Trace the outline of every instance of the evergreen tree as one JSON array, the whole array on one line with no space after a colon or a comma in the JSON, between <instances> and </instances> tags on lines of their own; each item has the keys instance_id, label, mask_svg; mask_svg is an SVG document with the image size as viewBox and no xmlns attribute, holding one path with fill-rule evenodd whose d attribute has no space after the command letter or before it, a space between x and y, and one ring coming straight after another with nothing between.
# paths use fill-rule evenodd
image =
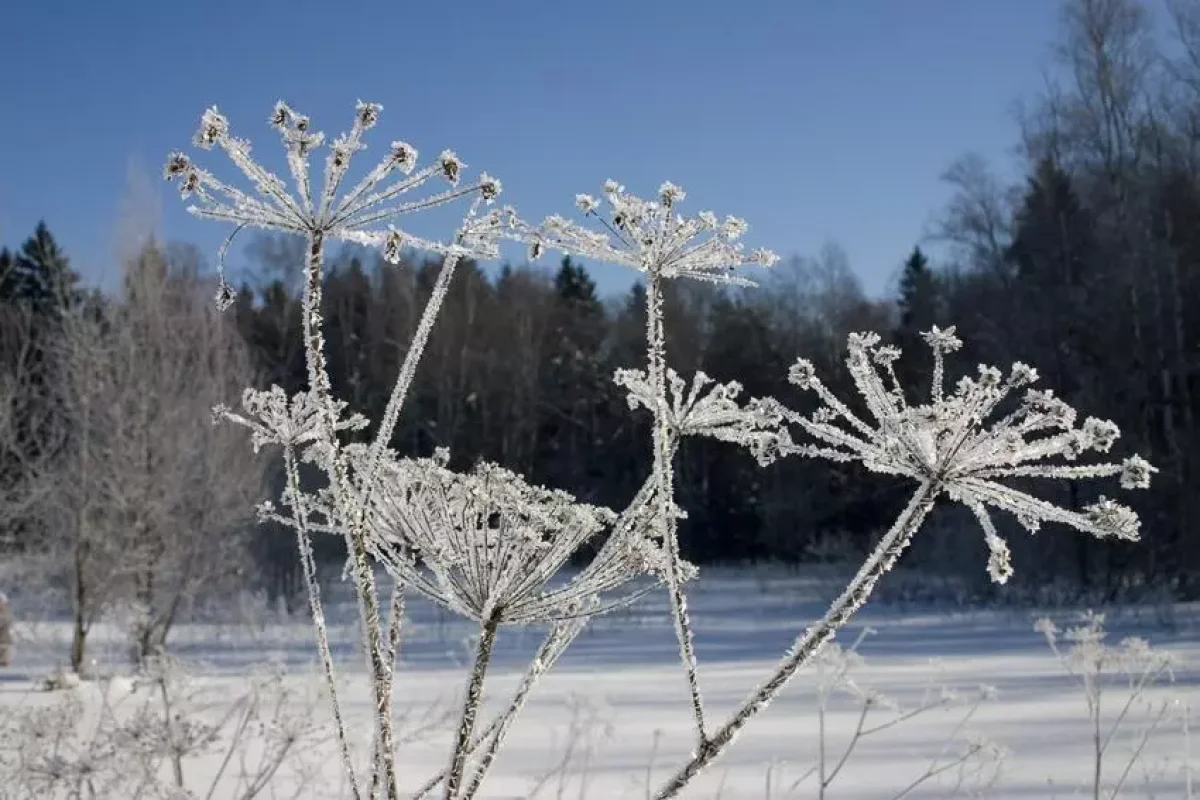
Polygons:
<instances>
[{"instance_id":1,"label":"evergreen tree","mask_svg":"<svg viewBox=\"0 0 1200 800\"><path fill-rule=\"evenodd\" d=\"M919 247L914 247L904 266L900 281L899 298L899 330L906 332L917 332L927 330L936 322L937 312L937 290L935 277L924 254Z\"/></svg>"},{"instance_id":2,"label":"evergreen tree","mask_svg":"<svg viewBox=\"0 0 1200 800\"><path fill-rule=\"evenodd\" d=\"M11 254L6 251L0 254L0 301L23 305L41 317L50 318L57 316L62 310L74 307L81 300L78 286L79 276L70 268L68 259L60 248L44 222L39 222L34 234L25 241L18 253Z\"/></svg>"},{"instance_id":3,"label":"evergreen tree","mask_svg":"<svg viewBox=\"0 0 1200 800\"><path fill-rule=\"evenodd\" d=\"M1092 271L1098 252L1092 215L1084 208L1067 173L1051 160L1043 160L1038 166L1016 217L1013 240L1006 254L1017 280L1013 314L1035 348L1024 357L1039 360L1054 389L1073 401L1090 381L1087 375L1095 370L1097 353L1092 339L1100 326L1087 322L1093 313L1092 294L1100 285Z\"/></svg>"},{"instance_id":4,"label":"evergreen tree","mask_svg":"<svg viewBox=\"0 0 1200 800\"><path fill-rule=\"evenodd\" d=\"M1099 254L1092 215L1084 207L1068 174L1051 159L1039 162L1015 219L1013 240L1006 254L1017 282L1010 296L1010 315L1021 331L1022 357L1037 365L1048 387L1072 403L1083 403L1103 414L1106 401L1111 404L1116 388L1099 386L1101 351L1097 346L1103 327L1093 316L1092 291L1099 276L1093 273ZM1073 553L1063 553L1063 562L1077 564L1077 577L1084 586L1091 584L1095 573L1093 558L1105 545L1078 536ZM1075 509L1088 499L1081 497L1078 482L1068 482L1064 503Z\"/></svg>"},{"instance_id":5,"label":"evergreen tree","mask_svg":"<svg viewBox=\"0 0 1200 800\"><path fill-rule=\"evenodd\" d=\"M539 376L540 394L545 411L540 415L538 464L548 482L575 492L593 492L601 463L588 456L600 442L599 427L604 411L607 377L602 355L606 323L604 307L596 295L596 286L584 267L564 256L553 283L554 294L547 327L542 369Z\"/></svg>"},{"instance_id":6,"label":"evergreen tree","mask_svg":"<svg viewBox=\"0 0 1200 800\"><path fill-rule=\"evenodd\" d=\"M912 356L923 352L921 334L937 323L938 291L936 277L931 269L927 258L919 247L914 247L904 265L899 284L898 311L898 325L894 335L896 343L909 357L898 364L898 376L908 392L923 391L929 367L923 361Z\"/></svg>"}]
</instances>

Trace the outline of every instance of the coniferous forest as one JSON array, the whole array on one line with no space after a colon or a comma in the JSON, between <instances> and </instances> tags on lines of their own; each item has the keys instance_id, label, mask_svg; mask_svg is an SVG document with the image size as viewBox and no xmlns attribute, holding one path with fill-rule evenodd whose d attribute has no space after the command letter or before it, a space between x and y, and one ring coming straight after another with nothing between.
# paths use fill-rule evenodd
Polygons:
<instances>
[{"instance_id":1,"label":"coniferous forest","mask_svg":"<svg viewBox=\"0 0 1200 800\"><path fill-rule=\"evenodd\" d=\"M1172 45L1152 46L1144 20L1126 14L1067 20L1056 50L1062 85L1026 102L1013 127L1023 179L1009 186L977 156L962 156L943 175L953 195L929 231L914 230L912 252L897 252L895 277L884 296L869 296L834 243L815 255L786 258L753 289L728 289L687 282L671 284L666 309L668 348L675 368L740 382L746 395L802 400L786 382L788 367L800 355L813 361L838 394L852 394L842 361L848 332L880 330L910 356L900 364L900 381L913 392L930 384L921 331L953 325L966 344L958 364L1029 362L1058 396L1118 424L1129 447L1160 468L1152 489L1132 500L1143 521L1144 542L1134 547L1059 530L1032 546L1025 531L1009 531L1019 585L1118 595L1146 590L1195 599L1200 587L1200 15L1176 14ZM307 385L300 327L299 243L263 236L245 250L237 300L221 315L211 307L214 284L203 254L186 245L150 243L124 269L123 285L108 294L85 286L46 224L0 253L0 543L11 550L30 549L67 523L128 529L198 525L236 546L269 591L289 598L300 590L294 543L285 530L254 526L255 499L277 492L281 476L256 461L243 441L213 443L207 417L186 439L149 441L135 454L104 439L104 452L83 446L89 425L154 439L179 391L196 401L189 408L237 402L242 385L280 385L289 395ZM621 507L650 469L649 414L631 411L612 377L616 368L641 366L644 304L640 285L617 297L600 297L585 262L460 267L392 446L407 455L447 446L457 467L484 457L593 503ZM903 490L860 469L791 459L762 470L744 451L690 439L678 454L682 549L696 563L852 559L866 550L904 501ZM324 290L328 355L336 394L369 418L379 418L438 266L415 253L395 267L367 250L348 249L331 259ZM960 581L957 591L989 593L979 536L958 534L967 522L948 511L938 516L906 564ZM161 475L184 456L189 461L153 504L157 519L136 521L133 475ZM106 391L123 400L127 414L98 423L86 399ZM1086 486L1066 484L1052 501L1075 509L1095 500ZM204 391L151 364L183 364ZM124 474L120 499L103 477ZM156 332L135 348L130 330ZM148 543L151 558L170 548Z\"/></svg>"}]
</instances>

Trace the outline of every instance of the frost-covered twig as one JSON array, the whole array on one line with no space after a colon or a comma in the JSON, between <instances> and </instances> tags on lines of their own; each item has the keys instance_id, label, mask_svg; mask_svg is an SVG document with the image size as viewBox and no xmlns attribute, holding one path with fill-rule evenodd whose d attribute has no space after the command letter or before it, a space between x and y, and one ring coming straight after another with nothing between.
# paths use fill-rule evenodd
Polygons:
<instances>
[{"instance_id":1,"label":"frost-covered twig","mask_svg":"<svg viewBox=\"0 0 1200 800\"><path fill-rule=\"evenodd\" d=\"M79 685L48 705L12 709L0 719L0 797L36 797L51 800L104 800L117 797L168 797L253 799L262 795L284 765L307 748L327 740L312 718L311 705L285 684L285 675L274 669L251 675L246 690L234 698L208 698L170 658L158 654L148 659L132 681L121 678ZM99 704L85 702L85 692L100 691ZM216 756L216 769L199 767ZM163 780L163 768L167 767L171 778ZM229 768L236 760L240 767L235 771Z\"/></svg>"},{"instance_id":2,"label":"frost-covered twig","mask_svg":"<svg viewBox=\"0 0 1200 800\"><path fill-rule=\"evenodd\" d=\"M1088 713L1092 744L1092 775L1089 789L1095 800L1102 797L1117 798L1150 739L1176 708L1175 703L1163 702L1139 737L1116 782L1106 794L1103 779L1104 763L1115 738L1122 733L1135 704L1143 701L1148 691L1164 679L1172 683L1178 660L1172 654L1154 650L1145 639L1130 636L1115 647L1106 643L1105 615L1087 611L1078 623L1063 631L1049 618L1039 619L1034 628L1045 636L1048 645L1067 673L1078 680L1083 690ZM1108 680L1124 677L1128 694L1108 729L1104 730L1103 705L1109 689ZM1071 643L1064 651L1059 645L1061 638Z\"/></svg>"},{"instance_id":3,"label":"frost-covered twig","mask_svg":"<svg viewBox=\"0 0 1200 800\"><path fill-rule=\"evenodd\" d=\"M449 768L444 779L446 800L455 800L458 796L480 703L485 679L500 622L499 614L493 612L485 617L482 622L474 660L469 676Z\"/></svg>"},{"instance_id":4,"label":"frost-covered twig","mask_svg":"<svg viewBox=\"0 0 1200 800\"><path fill-rule=\"evenodd\" d=\"M861 684L852 674L865 664L857 650L864 638L874 632L869 628L863 630L850 647L844 649L832 642L815 659L817 687L818 747L817 763L789 785L790 794L815 775L817 797L822 800L829 795L830 788L850 760L858 746L864 739L891 729L935 710L959 706L967 700L955 690L930 682L921 701L912 707L904 708L880 692ZM940 750L931 760L925 770L906 785L894 798L905 797L920 786L953 769L962 767L973 760L981 760L995 767L1003 755L1002 748L976 736L962 742L964 730L983 702L995 697L995 689L982 685L969 702ZM847 694L860 706L854 729L830 769L825 721L834 692ZM872 714L883 709L889 709L893 714L882 722L867 724ZM958 743L965 744L960 753L944 761L951 746ZM980 783L990 783L998 774L994 767L989 777Z\"/></svg>"},{"instance_id":5,"label":"frost-covered twig","mask_svg":"<svg viewBox=\"0 0 1200 800\"><path fill-rule=\"evenodd\" d=\"M319 581L317 577L315 559L307 523L307 515L300 493L299 473L293 449L289 446L284 448L285 465L289 495L293 500L297 524L296 529L297 543L302 565L302 573L310 605L317 645L330 697L330 703L344 768L353 796L357 798L361 797L357 777L355 773L347 729L338 694L337 681L333 658L329 643Z\"/></svg>"}]
</instances>

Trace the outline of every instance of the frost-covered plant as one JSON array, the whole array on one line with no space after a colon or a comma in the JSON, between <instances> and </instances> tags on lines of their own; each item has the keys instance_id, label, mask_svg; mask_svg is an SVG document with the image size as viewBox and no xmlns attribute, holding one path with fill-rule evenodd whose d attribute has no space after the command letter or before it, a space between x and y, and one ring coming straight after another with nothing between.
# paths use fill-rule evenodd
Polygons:
<instances>
[{"instance_id":1,"label":"frost-covered plant","mask_svg":"<svg viewBox=\"0 0 1200 800\"><path fill-rule=\"evenodd\" d=\"M815 782L816 796L823 800L862 742L914 719L939 710L960 710L960 716L945 744L924 770L898 791L893 800L906 797L920 786L952 771L958 771L960 789L971 777L975 792L994 783L1005 755L1003 747L969 730L969 724L983 703L995 700L997 693L994 687L983 685L966 694L931 680L918 703L905 707L855 676L866 664L858 650L864 638L875 631L865 628L849 647L843 648L835 643L828 644L813 661L817 700L817 763L789 784L789 794L811 781ZM837 694L847 698L858 710L854 728L842 746L835 749L825 721Z\"/></svg>"},{"instance_id":2,"label":"frost-covered plant","mask_svg":"<svg viewBox=\"0 0 1200 800\"><path fill-rule=\"evenodd\" d=\"M373 491L374 470L393 432L408 388L457 264L464 257L494 255L501 221L498 212L479 215L480 204L492 202L501 190L499 182L485 174L471 184L462 182L463 162L449 149L425 167L418 167L417 149L402 141L393 142L387 153L357 184L340 194L354 155L365 148L362 135L377 123L382 106L359 102L350 131L329 143L322 188L314 193L308 162L325 137L312 129L310 120L280 101L269 119L281 136L295 187L290 193L284 181L251 159L249 142L233 136L227 119L214 107L205 112L194 141L199 148L221 148L255 188L251 193L227 184L180 152L169 155L164 176L180 181L182 196L197 199L189 209L195 215L236 225L220 255L239 231L248 225L305 236L303 327L310 397L303 402L315 455L328 473L334 527L345 536L362 621L376 717L376 763L371 783L383 782L390 798L398 795L390 707L393 664L385 655L378 596L366 542L363 498ZM381 247L386 259L396 263L407 246L444 255L443 265L388 403L372 448L367 470L353 483L338 437L339 409L333 398L324 352L321 298L324 247L330 239ZM421 238L390 225L396 218L469 197L473 198L460 229L450 244ZM344 763L355 797L361 796L342 729ZM310 564L303 517L296 515L302 560ZM285 445L291 491L298 494L298 481L292 482L294 443ZM217 300L222 307L229 305L233 295L222 274ZM430 180L446 183L448 188L411 199ZM398 625L402 594L397 590L392 611ZM331 671L327 643L321 643L322 657ZM310 597L315 608L320 602L310 582Z\"/></svg>"},{"instance_id":3,"label":"frost-covered plant","mask_svg":"<svg viewBox=\"0 0 1200 800\"><path fill-rule=\"evenodd\" d=\"M873 471L911 478L920 484L912 525L917 527L930 506L922 501L944 495L967 506L979 520L989 552L988 571L994 582L1005 583L1012 572L1008 548L996 531L986 507L1007 511L1032 533L1045 521L1060 522L1099 537L1138 539L1138 518L1133 511L1103 496L1080 512L1059 508L998 481L1002 478L1037 477L1079 480L1119 475L1122 489L1146 488L1155 469L1137 455L1119 464L1078 465L1069 463L1090 450L1107 453L1120 434L1114 423L1089 417L1076 427L1076 411L1049 391L1025 390L1017 409L988 425L988 420L1011 393L1037 381L1035 369L1017 362L1006 377L994 367L980 365L977 377L961 377L953 394L944 394L944 355L962 346L953 328L943 331L935 328L924 336L934 353L933 385L929 402L909 406L897 380L894 365L901 352L893 346L880 346L877 334L851 334L847 365L874 423L864 422L822 384L809 361L798 360L788 374L796 386L815 393L823 404L811 416L788 412L784 415L821 444L789 448L793 451L840 460L858 460Z\"/></svg>"},{"instance_id":4,"label":"frost-covered plant","mask_svg":"<svg viewBox=\"0 0 1200 800\"><path fill-rule=\"evenodd\" d=\"M1047 616L1038 620L1034 629L1045 636L1047 643L1067 674L1078 682L1084 693L1092 748L1091 771L1088 792L1096 800L1120 797L1147 745L1168 721L1176 717L1181 719L1186 733L1186 706L1175 696L1154 703L1148 698L1149 692L1162 683L1173 684L1179 661L1174 654L1152 648L1148 641L1140 637L1127 637L1115 645L1106 642L1105 615L1089 611L1075 624L1063 630ZM1121 736L1130 739L1129 753L1115 780L1104 778L1104 764ZM1116 716L1110 720L1105 718L1110 709L1106 704L1115 695ZM1190 762L1184 762L1184 770L1188 772L1190 797Z\"/></svg>"},{"instance_id":5,"label":"frost-covered plant","mask_svg":"<svg viewBox=\"0 0 1200 800\"><path fill-rule=\"evenodd\" d=\"M84 683L57 694L51 703L12 708L0 720L0 800L34 797L50 800L105 800L109 798L210 798L219 796L247 800L264 795L284 766L301 767L307 749L322 744L328 737L313 716L314 700L289 682L286 675L275 667L252 671L244 690L233 697L216 697L192 681L177 662L163 655L149 658L134 679L116 678Z\"/></svg>"},{"instance_id":6,"label":"frost-covered plant","mask_svg":"<svg viewBox=\"0 0 1200 800\"><path fill-rule=\"evenodd\" d=\"M374 499L370 514L374 544L385 567L427 598L468 619L492 626L549 622L594 614L626 599L609 600L605 593L621 587L638 575L656 571L663 558L639 540L622 540L623 547L609 547L602 561L558 586L550 585L573 554L617 520L610 510L578 502L567 493L529 485L518 475L498 465L482 462L466 474L447 469L448 451L441 450L432 458L395 460L382 469L383 490Z\"/></svg>"},{"instance_id":7,"label":"frost-covered plant","mask_svg":"<svg viewBox=\"0 0 1200 800\"><path fill-rule=\"evenodd\" d=\"M289 398L279 389L246 392L240 412L218 407L216 416L251 428L255 448L270 443L282 447L287 478L282 512L266 503L260 515L295 526L321 658L330 690L344 764L355 798L382 788L390 798L398 794L389 701L404 609L403 592L406 585L481 623L481 637L458 738L444 782L448 798L460 792L467 755L480 746L487 750L465 795L473 794L513 717L544 668L533 664L510 709L495 719L482 738L473 735L473 719L495 627L502 622L554 621L543 648L543 665L552 663L583 627L575 620L637 597L637 591L609 596L640 575L660 576L676 587L696 572L680 558L673 530L677 514L667 465L681 435L695 434L730 439L736 429L755 427L741 419L730 387L718 387L694 409L688 424L672 427L663 414L655 435L657 469L621 516L531 487L501 468L487 467L465 476L428 459L396 460L387 449L416 367L459 259L494 256L498 237L527 238L536 252L546 245L584 245L594 255L600 240L556 217L535 231L510 211L479 214L480 204L494 201L501 184L485 174L474 184L459 186L463 163L450 151L418 170L416 149L401 141L355 186L339 196L352 157L363 148L363 134L377 123L380 106L359 102L351 130L329 144L322 189L314 192L308 160L324 140L306 118L280 102L269 119L283 138L295 191L250 158L249 143L232 135L228 122L215 107L204 113L195 144L222 149L255 187L252 193L235 188L180 153L169 156L165 177L180 180L183 197L195 197L192 213L236 225L221 250L221 259L234 236L246 225L303 235L307 241L303 314L308 391ZM371 446L343 445L338 434L365 427L362 417L344 415L345 405L333 398L323 348L320 302L324 244L331 239L381 247L387 260L396 262L405 246L442 254L445 260ZM607 225L615 237L606 258L625 252L624 261L652 278L650 381L665 398L666 375L662 352L661 279L683 276L741 283L727 271L743 263L771 264L775 257L763 250L743 257L738 240L746 226L734 217L719 223L710 213L685 220L672 212L683 192L665 183L658 203L640 201L614 185L607 188L614 213ZM321 531L345 537L362 620L376 713L375 761L368 790L358 783L339 701L310 538ZM448 243L422 239L383 224L396 217L474 195L458 234ZM608 526L612 528L591 565L562 587L550 581L578 546ZM372 565L374 558L396 578L386 644ZM329 485L315 493L301 492L299 461L311 460L328 473ZM400 202L430 180L445 180L450 188L416 200ZM222 269L218 303L226 307L233 298Z\"/></svg>"},{"instance_id":8,"label":"frost-covered plant","mask_svg":"<svg viewBox=\"0 0 1200 800\"><path fill-rule=\"evenodd\" d=\"M1002 483L999 479L1033 477L1081 479L1119 476L1122 489L1147 488L1154 468L1136 455L1118 464L1079 465L1072 463L1089 450L1108 452L1120 433L1115 424L1090 417L1076 427L1076 411L1047 391L1026 390L1015 410L992 421L1003 401L1015 391L1037 381L1037 372L1024 364L1014 364L1007 379L994 367L981 366L977 378L963 377L951 395L944 392L945 355L962 346L953 329L932 329L925 337L935 359L929 399L909 404L893 369L901 351L881 344L877 334L851 334L846 364L869 415L866 420L828 390L809 361L800 358L789 371L789 381L820 399L818 408L806 416L778 404L773 406L787 424L796 426L814 442L797 443L783 427L774 448L783 456L794 454L862 463L872 471L909 478L918 484L909 502L824 617L799 636L775 670L709 739L707 744L661 788L657 798L673 797L728 746L739 731L780 692L787 682L825 646L867 600L879 579L897 562L940 496L966 504L978 517L990 552L989 571L995 581L1004 582L1011 573L1007 550L985 507L989 506L1013 513L1031 531L1044 521L1060 522L1097 536L1137 540L1139 523L1134 511L1103 496L1081 513L1058 507Z\"/></svg>"},{"instance_id":9,"label":"frost-covered plant","mask_svg":"<svg viewBox=\"0 0 1200 800\"><path fill-rule=\"evenodd\" d=\"M684 399L682 379L668 379L663 306L664 281L677 278L691 278L719 284L753 286L753 282L735 273L741 267L772 267L779 258L766 248L746 252L740 240L749 228L744 220L730 216L721 221L709 210L687 218L676 211L677 204L687 196L683 190L671 182L662 183L656 199L648 200L631 194L611 179L602 187L608 206L589 194L579 194L575 204L592 226L585 226L556 215L548 217L536 228L516 220L512 224L517 236L529 242L533 258L546 248L631 268L646 276L646 342L647 368L644 377L621 371L616 379L631 388L631 405L644 404L654 413L652 475L656 497L653 533L668 551L666 578L675 631L688 684L699 750L707 748L708 739L691 624L689 619L677 533L677 515L674 500L672 430L681 430L688 420L684 407L694 406L708 377L698 375L690 397ZM703 432L742 442L742 421L730 425L716 417ZM729 388L717 386L705 411L722 410L722 400L731 399ZM667 389L672 384L676 395L674 404Z\"/></svg>"},{"instance_id":10,"label":"frost-covered plant","mask_svg":"<svg viewBox=\"0 0 1200 800\"><path fill-rule=\"evenodd\" d=\"M735 285L753 285L736 270L775 264L773 252L744 250L745 221L704 212L688 218L675 211L685 192L668 181L654 199L637 198L612 180L604 186L605 203L587 194L575 199L588 225L551 215L539 225L526 224L512 209L480 211L499 194L499 182L485 174L473 184L461 184L463 164L451 150L419 169L415 148L398 141L358 184L339 195L352 158L379 117L379 105L359 103L351 130L329 143L322 188L313 191L308 158L324 141L305 118L280 102L269 120L282 136L295 191L250 159L248 143L231 135L227 120L214 108L204 114L196 144L223 149L254 187L250 193L226 184L179 153L170 156L165 175L178 180L196 215L236 225L220 254L246 225L298 234L307 240L302 324L309 389L290 398L282 390L246 391L240 412L218 407L216 416L251 428L253 444L282 447L287 481L279 503L262 506L261 516L294 527L346 775L355 800L399 797L390 702L405 610L404 591L411 588L479 624L480 635L448 768L425 783L418 797L442 785L445 798L473 798L529 694L595 614L634 599L657 582L665 584L690 696L697 743L691 759L656 794L672 798L725 750L735 736L834 635L866 599L876 582L896 561L940 496L963 502L977 514L991 553L989 572L1000 582L1011 572L1007 552L985 508L1012 510L1027 526L1057 520L1097 535L1137 538L1134 512L1105 498L1081 513L1060 509L999 482L1006 477L1086 478L1121 474L1125 488L1145 487L1154 468L1140 459L1092 467L1048 463L1057 456L1070 461L1088 449L1107 451L1118 433L1112 424L1089 419L1076 429L1073 411L1048 393L1027 392L1019 409L991 425L984 423L1012 390L1034 381L1033 370L1017 364L1008 380L989 367L944 395L944 355L959 347L952 329L927 335L936 359L930 400L908 406L892 370L899 353L868 334L851 337L848 365L874 422L867 424L824 387L808 362L798 362L789 377L824 401L813 415L800 415L769 398L739 402L741 387L697 374L690 384L666 365L664 282L681 277ZM502 467L484 464L469 472L450 471L445 457L402 459L388 449L416 369L460 259L495 256L500 238L524 241L534 259L548 248L635 269L646 281L646 369L618 371L614 380L628 391L631 408L645 407L653 416L653 470L621 514L582 504L563 493L532 486ZM792 454L862 461L868 468L916 480L915 496L825 618L801 634L773 674L718 729L708 725L702 700L685 585L697 572L680 554L672 459L684 436L706 436L747 447L763 464ZM342 434L367 426L334 398L324 353L321 296L324 246L331 239L378 247L395 263L406 246L441 254L444 262L370 444L344 444ZM359 782L338 698L311 542L318 532L343 536L348 547L347 571L355 585L376 712L370 785ZM506 708L478 732L475 722L496 630L503 624L548 623L550 630ZM455 235L447 243L415 237L386 224L400 216L468 197L473 198ZM558 583L558 572L585 541L605 536L592 561L571 579ZM393 580L390 616L384 631L374 570L380 564ZM310 461L327 473L328 485L305 493L299 477L299 462ZM404 201L430 180L446 181L450 188ZM228 305L233 295L222 274L218 303ZM788 432L793 426L816 442L799 444Z\"/></svg>"}]
</instances>

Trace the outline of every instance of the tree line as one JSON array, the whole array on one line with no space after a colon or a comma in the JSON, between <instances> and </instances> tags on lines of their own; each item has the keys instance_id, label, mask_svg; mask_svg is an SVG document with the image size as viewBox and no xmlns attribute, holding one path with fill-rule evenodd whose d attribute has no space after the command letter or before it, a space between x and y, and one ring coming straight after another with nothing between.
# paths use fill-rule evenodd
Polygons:
<instances>
[{"instance_id":1,"label":"tree line","mask_svg":"<svg viewBox=\"0 0 1200 800\"><path fill-rule=\"evenodd\" d=\"M849 331L878 330L906 351L899 375L912 399L926 396L931 369L920 332L953 324L965 343L957 368L1024 361L1038 368L1046 387L1088 413L1117 421L1130 448L1146 455L1160 470L1152 490L1133 500L1144 521L1144 541L1132 547L1049 530L1033 555L1022 533L1010 531L1019 581L1106 594L1148 590L1192 599L1200 594L1200 20L1200 2L1170 2L1169 38L1158 37L1148 9L1134 0L1068 0L1054 51L1058 78L1018 113L1018 147L1026 178L1006 186L978 156L963 156L943 176L954 193L933 230L913 236L941 246L937 264L918 245L908 254L888 297L868 297L838 246L776 266L757 289L735 291L696 283L673 283L667 298L668 356L675 370L741 382L746 394L800 400L785 379L797 356L810 358L843 396L852 395L842 360ZM212 285L194 248L148 243L126 268L122 289L109 297L83 288L44 224L19 249L0 252L0 525L12 550L54 546L84 562L62 585L79 587L84 569L108 570L100 541L142 554L143 567L106 587L137 610L148 648L184 599L155 599L153 569L202 568L184 545L213 538L215 563L253 563L265 587L286 598L299 591L293 542L286 531L251 525L252 502L278 491L281 476L249 455L249 445L207 426L207 406L235 400L242 386L278 384L290 393L306 388L300 330L299 243L263 236L246 251L247 271L234 305L221 316L211 308ZM643 287L605 301L583 265L566 259L553 268L511 264L491 273L474 263L460 266L392 445L407 455L447 446L459 468L487 458L594 503L622 507L650 468L650 430L645 410L632 411L611 378L617 367L641 366ZM894 487L852 467L787 460L763 470L747 455L719 443L689 440L678 455L682 548L696 562L821 560L862 553L903 500ZM371 252L349 248L333 259L324 280L328 356L337 394L370 418L379 418L438 266L416 254L393 267ZM978 536L959 536L963 522L948 511L933 520L909 562L961 578L968 593L989 593ZM1052 501L1076 507L1095 501L1082 486L1066 485ZM328 541L324 557L337 558L338 542Z\"/></svg>"}]
</instances>

